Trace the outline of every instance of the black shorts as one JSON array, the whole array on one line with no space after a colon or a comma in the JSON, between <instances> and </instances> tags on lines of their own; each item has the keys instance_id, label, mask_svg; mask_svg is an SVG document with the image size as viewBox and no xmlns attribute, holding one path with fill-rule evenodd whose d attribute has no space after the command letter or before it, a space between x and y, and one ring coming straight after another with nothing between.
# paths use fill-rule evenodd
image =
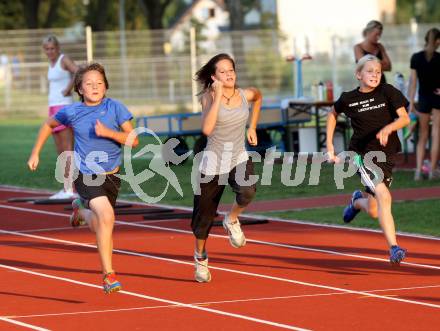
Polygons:
<instances>
[{"instance_id":1,"label":"black shorts","mask_svg":"<svg viewBox=\"0 0 440 331\"><path fill-rule=\"evenodd\" d=\"M387 155L386 162L378 162L376 158L372 158L372 163L382 171L383 175L382 181L378 178L382 177L372 168L365 164L358 168L357 174L361 177L362 182L365 187L365 192L366 192L374 196L375 194L375 186L380 183L384 183L388 188L391 186L393 178L392 174L395 163L394 156Z\"/></svg>"},{"instance_id":2,"label":"black shorts","mask_svg":"<svg viewBox=\"0 0 440 331\"><path fill-rule=\"evenodd\" d=\"M440 110L440 96L433 94L431 95L419 95L418 104L418 112L426 114L430 114L434 108Z\"/></svg>"},{"instance_id":3,"label":"black shorts","mask_svg":"<svg viewBox=\"0 0 440 331\"><path fill-rule=\"evenodd\" d=\"M93 199L102 196L106 196L113 207L115 207L117 198L121 183L121 179L114 174L90 175L85 175L80 172L77 178L74 182L75 188L81 199L84 205L89 209L89 202ZM88 185L91 180L96 182L98 178L104 182L100 185Z\"/></svg>"}]
</instances>

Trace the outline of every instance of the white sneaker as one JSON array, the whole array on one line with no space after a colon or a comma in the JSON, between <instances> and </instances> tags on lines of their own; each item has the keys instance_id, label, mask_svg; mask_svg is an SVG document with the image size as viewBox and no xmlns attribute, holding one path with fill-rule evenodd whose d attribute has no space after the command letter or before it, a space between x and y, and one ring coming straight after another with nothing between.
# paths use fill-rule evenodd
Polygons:
<instances>
[{"instance_id":1,"label":"white sneaker","mask_svg":"<svg viewBox=\"0 0 440 331\"><path fill-rule=\"evenodd\" d=\"M240 223L238 219L235 223L231 223L228 214L226 214L222 223L224 228L228 234L230 243L233 247L238 248L245 246L246 242L246 239L243 232L242 232Z\"/></svg>"},{"instance_id":2,"label":"white sneaker","mask_svg":"<svg viewBox=\"0 0 440 331\"><path fill-rule=\"evenodd\" d=\"M77 194L72 191L64 191L64 189L61 190L48 198L51 199L73 199L78 197Z\"/></svg>"},{"instance_id":3,"label":"white sneaker","mask_svg":"<svg viewBox=\"0 0 440 331\"><path fill-rule=\"evenodd\" d=\"M194 255L195 265L195 278L197 282L210 282L211 280L211 276L210 272L208 268L208 258L204 259L206 260L201 260L197 259Z\"/></svg>"}]
</instances>

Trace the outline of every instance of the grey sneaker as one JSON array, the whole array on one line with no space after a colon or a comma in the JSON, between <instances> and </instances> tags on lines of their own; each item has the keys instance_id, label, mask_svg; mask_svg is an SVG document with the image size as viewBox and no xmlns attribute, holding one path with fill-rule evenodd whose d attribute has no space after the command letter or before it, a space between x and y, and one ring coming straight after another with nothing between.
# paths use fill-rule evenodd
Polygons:
<instances>
[{"instance_id":1,"label":"grey sneaker","mask_svg":"<svg viewBox=\"0 0 440 331\"><path fill-rule=\"evenodd\" d=\"M429 174L429 179L439 179L440 177L440 171L439 169L436 169L432 170Z\"/></svg>"},{"instance_id":2,"label":"grey sneaker","mask_svg":"<svg viewBox=\"0 0 440 331\"><path fill-rule=\"evenodd\" d=\"M241 229L241 227L240 223L238 219L235 223L231 223L228 214L226 214L222 223L224 228L228 234L230 243L233 247L238 248L245 246L246 242L246 239Z\"/></svg>"},{"instance_id":3,"label":"grey sneaker","mask_svg":"<svg viewBox=\"0 0 440 331\"><path fill-rule=\"evenodd\" d=\"M195 257L194 256L195 266L195 280L198 282L210 282L211 280L211 276L210 272L208 268L208 258L204 259L205 260L200 260Z\"/></svg>"}]
</instances>

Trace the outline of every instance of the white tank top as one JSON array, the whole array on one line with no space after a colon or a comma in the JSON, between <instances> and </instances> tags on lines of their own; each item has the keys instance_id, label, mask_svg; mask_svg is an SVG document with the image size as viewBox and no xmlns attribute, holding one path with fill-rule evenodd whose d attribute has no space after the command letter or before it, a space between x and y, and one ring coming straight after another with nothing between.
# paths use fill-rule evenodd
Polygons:
<instances>
[{"instance_id":1,"label":"white tank top","mask_svg":"<svg viewBox=\"0 0 440 331\"><path fill-rule=\"evenodd\" d=\"M69 71L63 69L61 65L62 58L64 57L64 54L60 54L53 68L49 63L48 73L49 89L48 101L49 107L54 106L63 105L67 105L73 103L73 99L72 96L63 97L62 91L67 87L71 80L71 75Z\"/></svg>"}]
</instances>

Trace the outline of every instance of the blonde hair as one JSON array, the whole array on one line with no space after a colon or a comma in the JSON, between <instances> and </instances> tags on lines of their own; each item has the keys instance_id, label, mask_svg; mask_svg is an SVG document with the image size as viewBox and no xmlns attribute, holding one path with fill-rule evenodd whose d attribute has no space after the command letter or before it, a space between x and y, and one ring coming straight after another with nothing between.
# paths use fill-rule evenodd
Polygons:
<instances>
[{"instance_id":1,"label":"blonde hair","mask_svg":"<svg viewBox=\"0 0 440 331\"><path fill-rule=\"evenodd\" d=\"M363 37L365 37L367 33L368 33L374 30L374 29L378 29L382 34L383 28L383 24L380 22L376 20L372 20L368 22L365 28L364 28L362 33Z\"/></svg>"},{"instance_id":2,"label":"blonde hair","mask_svg":"<svg viewBox=\"0 0 440 331\"><path fill-rule=\"evenodd\" d=\"M356 65L356 73L357 73L361 72L366 63L372 61L380 64L381 66L381 61L375 56L370 54L366 54L368 55L365 55L361 58L358 61Z\"/></svg>"},{"instance_id":3,"label":"blonde hair","mask_svg":"<svg viewBox=\"0 0 440 331\"><path fill-rule=\"evenodd\" d=\"M48 43L52 43L55 47L59 47L59 42L56 36L54 35L49 35L44 38L42 43L43 45Z\"/></svg>"}]
</instances>

